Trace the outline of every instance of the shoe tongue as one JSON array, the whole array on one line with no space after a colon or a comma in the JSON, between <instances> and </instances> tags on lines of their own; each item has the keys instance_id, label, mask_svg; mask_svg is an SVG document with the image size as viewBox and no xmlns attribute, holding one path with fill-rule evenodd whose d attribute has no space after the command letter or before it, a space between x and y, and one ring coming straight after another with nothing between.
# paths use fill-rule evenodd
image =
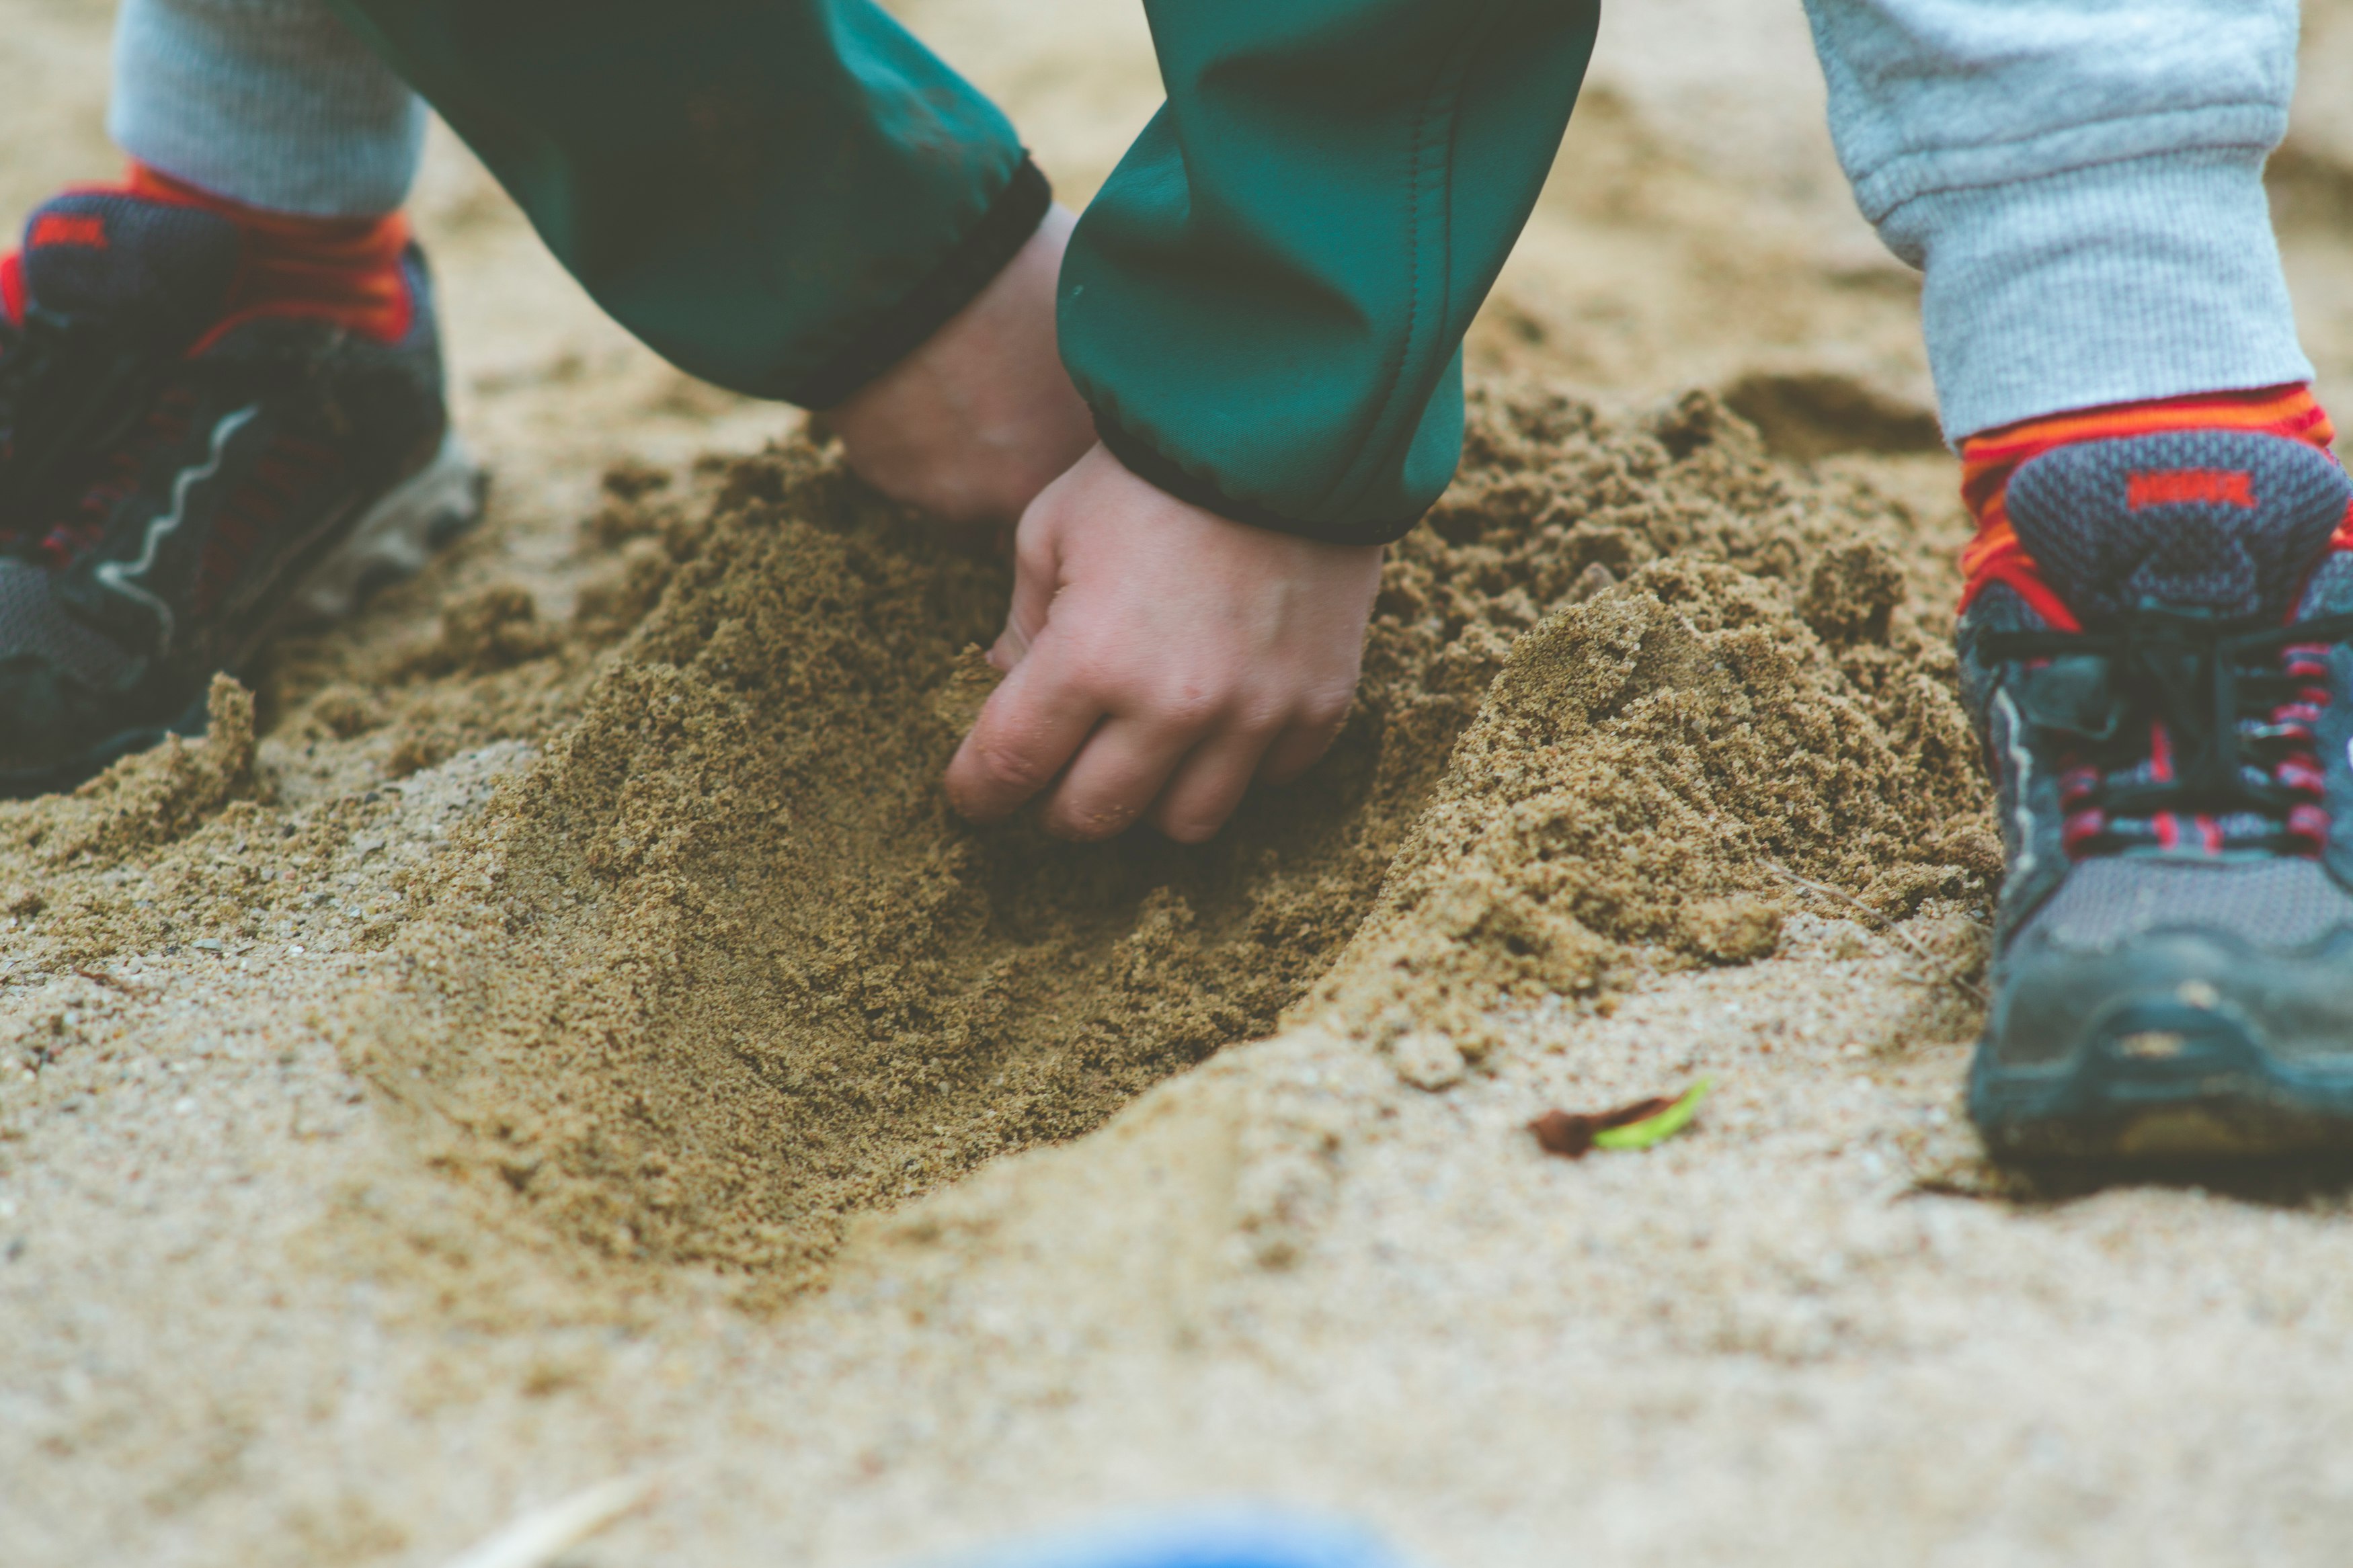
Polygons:
<instances>
[{"instance_id":1,"label":"shoe tongue","mask_svg":"<svg viewBox=\"0 0 2353 1568\"><path fill-rule=\"evenodd\" d=\"M2209 612L2223 618L2285 619L2297 594L2353 502L2353 483L2329 457L2301 440L2235 431L2200 430L2071 444L2022 464L2008 482L2007 509L2020 540L2047 582L2087 626L2147 605Z\"/></svg>"},{"instance_id":2,"label":"shoe tongue","mask_svg":"<svg viewBox=\"0 0 2353 1568\"><path fill-rule=\"evenodd\" d=\"M27 224L21 268L26 294L33 305L70 319L117 321L168 340L176 347L192 342L219 318L238 267L241 239L236 225L217 214L117 192L79 192L58 196L35 211Z\"/></svg>"}]
</instances>

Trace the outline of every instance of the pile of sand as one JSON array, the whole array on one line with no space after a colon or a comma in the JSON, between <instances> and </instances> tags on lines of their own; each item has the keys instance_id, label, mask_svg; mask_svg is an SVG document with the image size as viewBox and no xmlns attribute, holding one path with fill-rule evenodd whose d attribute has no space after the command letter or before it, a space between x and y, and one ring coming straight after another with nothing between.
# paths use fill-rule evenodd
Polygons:
<instances>
[{"instance_id":1,"label":"pile of sand","mask_svg":"<svg viewBox=\"0 0 2353 1568\"><path fill-rule=\"evenodd\" d=\"M1968 980L1983 950L1968 910L1986 903L2001 868L1975 739L1957 699L1949 644L1911 613L1899 561L1923 559L1907 515L1862 491L1802 493L1760 458L1755 433L1696 394L1640 432L1610 432L1589 409L1548 399L1497 408L1479 426L1465 477L1431 521L1436 534L1457 541L1455 572L1482 551L1499 563L1537 560L1545 583L1572 582L1571 599L1518 640L1389 874L1377 909L1323 994L1383 1039L1434 1028L1475 1055L1503 1001L1597 996L1630 974L1686 963L1744 963L1773 952L1785 910L1826 885L1883 919L1943 914L1937 978Z\"/></svg>"},{"instance_id":2,"label":"pile of sand","mask_svg":"<svg viewBox=\"0 0 2353 1568\"><path fill-rule=\"evenodd\" d=\"M1089 1131L1146 1087L1305 1006L1379 1044L1434 1028L1475 1058L1500 1005L1557 994L1593 1007L1645 973L1767 955L1804 880L1837 887L1888 917L1951 911L1950 969L1965 975L1978 948L1963 910L1982 901L1999 862L1947 649L1915 616L1900 562L1923 558L1913 519L1862 488L1799 479L1715 400L1697 394L1631 423L1525 387L1476 398L1463 473L1434 514L1392 552L1376 609L1359 705L1330 757L1294 786L1258 794L1215 844L1186 848L1143 831L1107 846L1064 845L1026 822L975 830L946 810L937 778L988 678L976 655L1006 602L1005 567L951 552L806 442L688 476L617 468L586 534L611 563L557 623L518 589L496 585L453 604L433 634L367 658L296 644L262 685L265 702L324 773L377 781L307 805L254 761L252 702L224 682L213 739L130 760L72 797L0 807L0 877L23 949L51 969L202 942L233 955L259 936L395 950L400 978L354 997L337 1026L350 1062L406 1106L428 1163L616 1262L715 1265L770 1296L815 1277L854 1215L937 1187L997 1154ZM541 748L451 846L382 856L404 778L462 748L504 738Z\"/></svg>"},{"instance_id":3,"label":"pile of sand","mask_svg":"<svg viewBox=\"0 0 2353 1568\"><path fill-rule=\"evenodd\" d=\"M1214 845L1183 848L1143 832L1106 846L1063 845L1025 823L976 830L946 811L936 781L976 694L972 645L990 637L1007 590L1001 566L948 553L806 444L735 464L703 506L642 475L617 475L597 529L627 559L566 633L575 656L652 604L607 659L573 721L408 896L409 912L391 937L409 976L358 1010L350 1053L376 1081L422 1109L435 1163L612 1258L708 1264L756 1278L763 1294L813 1278L853 1215L940 1185L997 1153L1086 1132L1144 1089L1230 1042L1263 1036L1356 943L1321 1003L1376 1037L1451 1022L1475 1053L1475 1018L1497 1000L1557 992L1605 1005L1614 986L1661 967L1767 954L1795 889L1767 865L1845 887L1888 914L1980 901L1997 862L1947 651L1915 622L1890 558L1915 555L1908 516L1861 490L1805 484L1766 458L1752 431L1704 395L1626 425L1557 395L1480 398L1464 474L1433 517L1393 553L1377 608L1360 704L1331 757L1295 786L1258 795Z\"/></svg>"},{"instance_id":4,"label":"pile of sand","mask_svg":"<svg viewBox=\"0 0 2353 1568\"><path fill-rule=\"evenodd\" d=\"M613 1477L663 1471L664 1496L565 1562L902 1563L1122 1508L1247 1493L1360 1514L1422 1563L1706 1562L2334 1560L2352 1525L2339 1479L2353 1269L2343 1184L2021 1193L1989 1179L1960 1105L1988 839L1939 644L1964 521L1931 417L1915 278L1876 247L1836 169L1800 8L1669 0L1613 10L1559 168L1465 348L1476 380L1526 374L1624 411L1707 385L1782 458L1702 400L1623 419L1518 390L1482 406L1461 484L1395 558L1358 722L1326 775L1257 807L1236 851L1071 850L942 817L932 773L987 677L960 650L993 632L994 572L941 558L803 449L733 466L794 416L691 385L602 319L482 173L438 130L415 215L443 279L454 413L498 479L484 528L329 635L292 639L218 708L216 739L136 760L77 798L0 806L1 1538L28 1562L441 1564L531 1507ZM1081 205L1162 97L1144 16L1134 7L890 1L1010 110L1067 200ZM2345 205L2353 5L2311 0L2294 138L2270 172L2288 271L2326 402L2353 384ZM0 104L9 210L104 170L105 3L57 0L0 40L26 89ZM1694 1131L1640 1157L1548 1160L1524 1131L1541 1110L1610 1106L1705 1077L1716 1082ZM1127 1089L1209 1050L1090 1136L1011 1156L911 1203L978 1152L1093 1124ZM724 1306L787 1293L822 1268L827 1284L765 1321ZM718 672L732 637L773 673Z\"/></svg>"}]
</instances>

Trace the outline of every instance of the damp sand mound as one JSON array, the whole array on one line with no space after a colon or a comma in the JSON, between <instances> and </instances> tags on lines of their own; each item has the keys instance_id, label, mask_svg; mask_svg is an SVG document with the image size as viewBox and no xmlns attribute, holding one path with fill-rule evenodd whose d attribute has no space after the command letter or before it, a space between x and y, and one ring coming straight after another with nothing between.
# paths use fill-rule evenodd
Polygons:
<instances>
[{"instance_id":1,"label":"damp sand mound","mask_svg":"<svg viewBox=\"0 0 2353 1568\"><path fill-rule=\"evenodd\" d=\"M583 608L617 638L581 709L410 894L412 913L390 936L406 978L364 1002L349 1035L356 1065L418 1114L435 1164L611 1258L709 1265L786 1289L821 1267L851 1215L933 1189L999 1152L1087 1132L1146 1087L1307 1005L1378 1037L1419 1021L1474 1030L1482 1009L1552 993L1606 1006L1613 988L1664 964L1738 962L1770 951L1779 913L1804 895L1783 874L1835 884L1892 916L1980 900L1996 863L1947 654L1907 598L1906 575L1941 570L1913 518L1862 489L1815 484L1767 461L1749 428L1699 395L1650 419L1619 424L1559 396L1482 397L1461 479L1387 569L1358 706L1332 756L1296 785L1257 795L1217 843L1187 848L1141 832L1107 846L1068 846L1023 823L976 830L947 812L938 784L1008 589L1002 567L946 553L807 445L739 463L695 518L626 480L600 526L624 558L614 587Z\"/></svg>"},{"instance_id":2,"label":"damp sand mound","mask_svg":"<svg viewBox=\"0 0 2353 1568\"><path fill-rule=\"evenodd\" d=\"M1715 403L1694 398L1651 427L1674 461L1659 473L1639 473L1641 444L1603 437L1584 409L1521 404L1482 424L1467 475L1432 521L1439 531L1500 546L1529 509L1585 510L1550 547L1567 565L1583 559L1591 593L1520 637L1390 870L1377 907L1319 995L1350 1025L1384 1041L1435 1026L1475 1057L1497 1008L1555 994L1607 1003L1613 982L1683 963L1742 963L1774 952L1784 911L1809 899L1886 920L1931 915L1925 931L1908 938L1949 1014L1932 1026L1962 1032L1972 975L1983 962L1982 927L1972 916L2000 875L1976 739L1955 696L1956 667L1941 630L1907 613L1905 562L1925 564L1905 517L1861 493L1795 500Z\"/></svg>"}]
</instances>

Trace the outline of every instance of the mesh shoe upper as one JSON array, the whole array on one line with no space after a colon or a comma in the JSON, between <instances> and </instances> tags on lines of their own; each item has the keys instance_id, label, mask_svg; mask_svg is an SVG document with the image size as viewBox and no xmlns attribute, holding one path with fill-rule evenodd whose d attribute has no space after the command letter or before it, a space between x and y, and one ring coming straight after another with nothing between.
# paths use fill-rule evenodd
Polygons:
<instances>
[{"instance_id":1,"label":"mesh shoe upper","mask_svg":"<svg viewBox=\"0 0 2353 1568\"><path fill-rule=\"evenodd\" d=\"M2353 487L2328 456L2302 442L2234 431L2193 431L2072 444L2026 462L2009 480L2008 515L2052 598L2039 609L2004 584L1973 599L1959 628L1966 691L1987 735L2010 862L1998 935L1996 1012L1989 1048L2054 1057L2103 1004L2102 986L2140 984L2151 971L2140 959L2161 949L2179 978L2234 973L2272 987L2312 985L2348 995L2344 1009L2282 1004L2306 1022L2274 1043L2287 1049L2353 1048L2353 769L2347 753L2353 729L2353 557L2340 549Z\"/></svg>"},{"instance_id":2,"label":"mesh shoe upper","mask_svg":"<svg viewBox=\"0 0 2353 1568\"><path fill-rule=\"evenodd\" d=\"M0 340L0 777L104 757L114 741L170 725L199 698L212 672L247 659L303 574L332 551L365 506L427 462L447 430L428 287L414 248L397 263L410 300L398 341L386 342L315 308L248 306L236 295L248 242L236 222L203 208L115 190L62 195L36 212L0 289L9 331Z\"/></svg>"},{"instance_id":3,"label":"mesh shoe upper","mask_svg":"<svg viewBox=\"0 0 2353 1568\"><path fill-rule=\"evenodd\" d=\"M88 192L57 197L32 215L8 292L13 340L0 363L0 524L17 539L40 529L42 505L136 415L172 360L179 356L219 317L237 269L241 240L232 222L208 211L143 201L118 192Z\"/></svg>"},{"instance_id":4,"label":"mesh shoe upper","mask_svg":"<svg viewBox=\"0 0 2353 1568\"><path fill-rule=\"evenodd\" d=\"M2330 458L2304 443L2229 431L2194 431L2075 444L2022 465L2008 483L2010 518L2045 580L2087 627L2115 625L2147 605L2238 620L2281 621L2346 516L2348 495L2345 474Z\"/></svg>"}]
</instances>

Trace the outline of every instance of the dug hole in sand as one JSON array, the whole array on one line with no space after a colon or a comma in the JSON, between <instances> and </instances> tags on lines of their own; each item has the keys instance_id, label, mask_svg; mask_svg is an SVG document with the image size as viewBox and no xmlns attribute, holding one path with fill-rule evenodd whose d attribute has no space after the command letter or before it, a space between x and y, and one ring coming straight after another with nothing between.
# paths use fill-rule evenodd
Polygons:
<instances>
[{"instance_id":1,"label":"dug hole in sand","mask_svg":"<svg viewBox=\"0 0 2353 1568\"><path fill-rule=\"evenodd\" d=\"M1797 18L1683 4L1613 28L1558 178L1471 346L1478 386L1461 478L1387 565L1358 705L1330 759L1198 849L1140 835L1096 847L955 820L936 779L987 685L1005 569L945 549L770 413L686 384L596 321L465 160L440 145L419 216L448 279L461 415L501 467L484 531L351 626L288 641L254 690L218 686L212 736L126 763L78 795L0 810L0 1562L439 1564L531 1510L617 1479L652 1490L564 1563L889 1563L1134 1508L1258 1496L1364 1518L1431 1564L2329 1560L2353 1526L2342 1189L2298 1176L2226 1196L2171 1186L2038 1193L1991 1172L1957 1118L1999 852L1945 635L1959 523L1923 402L1905 276L1862 246L1784 69L1810 70ZM913 16L1017 110L1067 187L1100 176L1152 100L1150 53L1124 11L1054 5ZM1674 1089L1715 1079L1695 1129L1648 1152L1547 1159L1525 1123ZM2321 218L2288 232L2301 296L2328 300L2345 236ZM41 41L102 78L103 8L65 5ZM2341 170L2323 128L2298 143L2300 191Z\"/></svg>"},{"instance_id":2,"label":"dug hole in sand","mask_svg":"<svg viewBox=\"0 0 2353 1568\"><path fill-rule=\"evenodd\" d=\"M1008 590L1002 568L948 555L805 447L735 464L702 526L668 525L664 595L592 683L584 709L410 891L410 914L390 943L404 976L354 1019L346 1059L424 1117L441 1163L492 1176L556 1230L617 1257L717 1265L768 1292L817 1277L851 1216L926 1190L997 1154L1089 1131L1151 1084L1296 1014L1372 1045L1436 1030L1470 1056L1486 1048L1498 1007L1566 999L1590 1012L1639 973L1771 953L1796 876L1855 887L1896 916L1981 895L1999 861L1943 645L1898 613L1905 584L1870 532L1901 546L1905 520L1862 496L1797 498L1743 427L1699 396L1644 426L1613 430L1581 405L1482 400L1463 478L1387 567L1358 708L1330 758L1296 787L1262 793L1205 849L1135 834L1106 846L1066 846L1030 826L974 830L946 810L937 782L976 694L964 692Z\"/></svg>"}]
</instances>

